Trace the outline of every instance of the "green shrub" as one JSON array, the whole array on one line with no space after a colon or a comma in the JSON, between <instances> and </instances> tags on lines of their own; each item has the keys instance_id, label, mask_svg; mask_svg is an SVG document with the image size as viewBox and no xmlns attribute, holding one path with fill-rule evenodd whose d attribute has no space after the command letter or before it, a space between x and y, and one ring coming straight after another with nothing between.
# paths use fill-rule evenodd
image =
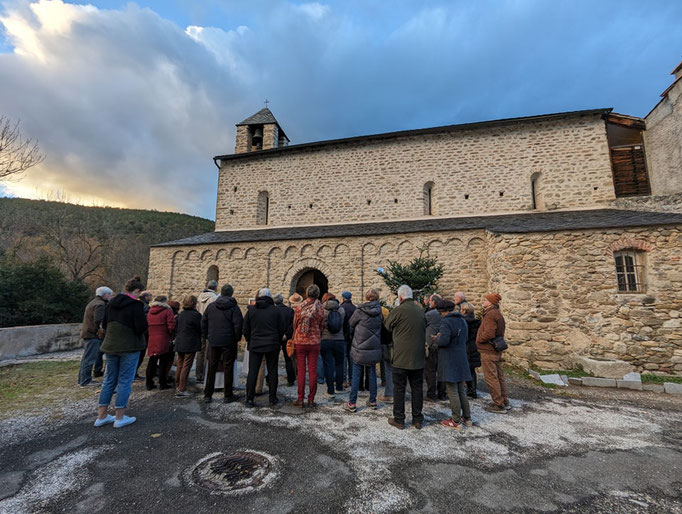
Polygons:
<instances>
[{"instance_id":1,"label":"green shrub","mask_svg":"<svg viewBox=\"0 0 682 514\"><path fill-rule=\"evenodd\" d=\"M68 281L56 266L44 257L31 262L24 262L8 256L0 255L0 327L78 322L82 320L83 310L89 299L90 294L86 285L79 281Z\"/></svg>"}]
</instances>

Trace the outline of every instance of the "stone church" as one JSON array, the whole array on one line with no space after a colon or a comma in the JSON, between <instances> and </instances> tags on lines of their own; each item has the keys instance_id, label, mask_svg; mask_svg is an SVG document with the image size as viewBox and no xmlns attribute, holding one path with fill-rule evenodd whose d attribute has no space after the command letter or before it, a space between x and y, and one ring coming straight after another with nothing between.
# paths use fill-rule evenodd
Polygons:
<instances>
[{"instance_id":1,"label":"stone church","mask_svg":"<svg viewBox=\"0 0 682 514\"><path fill-rule=\"evenodd\" d=\"M231 283L242 307L263 285L286 296L313 283L338 295L348 288L359 302L365 289L377 286L388 301L392 297L375 270L392 260L407 262L423 248L446 267L438 287L445 296L462 289L478 309L481 295L493 289L503 296L501 307L508 322L509 361L521 365L532 363L550 370L570 366L574 354L627 360L639 369L682 374L682 63L673 71L674 82L661 96L661 100L644 119L615 113L608 108L401 131L292 145L268 107L237 124L235 153L213 157L219 171L215 232L153 246L150 255L149 288L176 298L201 291L208 279Z\"/></svg>"}]
</instances>

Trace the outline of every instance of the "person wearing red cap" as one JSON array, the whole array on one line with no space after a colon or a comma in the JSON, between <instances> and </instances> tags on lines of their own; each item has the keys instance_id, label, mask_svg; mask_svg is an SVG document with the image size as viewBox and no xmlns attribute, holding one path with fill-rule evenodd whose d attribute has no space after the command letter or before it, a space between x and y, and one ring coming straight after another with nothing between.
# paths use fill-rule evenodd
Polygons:
<instances>
[{"instance_id":1,"label":"person wearing red cap","mask_svg":"<svg viewBox=\"0 0 682 514\"><path fill-rule=\"evenodd\" d=\"M495 338L504 336L505 328L505 321L498 307L502 297L497 292L484 295L482 302L484 313L476 338L476 344L481 356L482 366L486 383L489 389L493 403L484 409L490 412L501 413L506 413L509 406L505 379L501 364L502 352L496 351L492 343Z\"/></svg>"}]
</instances>

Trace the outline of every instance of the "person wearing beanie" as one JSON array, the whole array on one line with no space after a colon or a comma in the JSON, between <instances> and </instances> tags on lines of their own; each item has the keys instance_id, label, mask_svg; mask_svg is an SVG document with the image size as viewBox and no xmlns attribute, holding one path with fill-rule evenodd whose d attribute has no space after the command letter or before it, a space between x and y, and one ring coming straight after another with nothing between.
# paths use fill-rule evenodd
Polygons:
<instances>
[{"instance_id":1,"label":"person wearing beanie","mask_svg":"<svg viewBox=\"0 0 682 514\"><path fill-rule=\"evenodd\" d=\"M481 356L481 361L485 379L491 395L493 403L484 409L488 411L498 413L506 413L509 406L505 377L502 368L502 352L496 351L492 343L496 337L504 337L505 329L505 321L499 309L501 297L498 293L489 293L483 296L482 304L484 312L476 339L476 345Z\"/></svg>"},{"instance_id":2,"label":"person wearing beanie","mask_svg":"<svg viewBox=\"0 0 682 514\"><path fill-rule=\"evenodd\" d=\"M439 348L438 368L437 370L438 380L445 383L450 402L452 413L451 418L440 422L443 426L459 430L464 426L472 427L470 407L466 393L466 381L471 379L467 356L466 346L468 337L468 329L467 324L460 312L455 312L455 303L448 300L440 299L434 305L442 319L439 331L433 338L435 343Z\"/></svg>"},{"instance_id":3,"label":"person wearing beanie","mask_svg":"<svg viewBox=\"0 0 682 514\"><path fill-rule=\"evenodd\" d=\"M345 314L343 328L346 345L344 357L343 374L343 383L344 387L350 387L350 383L352 380L352 371L353 369L352 362L350 358L350 352L352 344L352 339L350 335L350 331L349 322L357 307L352 302L352 293L346 290L341 294L342 298L341 306ZM360 383L362 386L362 379Z\"/></svg>"}]
</instances>

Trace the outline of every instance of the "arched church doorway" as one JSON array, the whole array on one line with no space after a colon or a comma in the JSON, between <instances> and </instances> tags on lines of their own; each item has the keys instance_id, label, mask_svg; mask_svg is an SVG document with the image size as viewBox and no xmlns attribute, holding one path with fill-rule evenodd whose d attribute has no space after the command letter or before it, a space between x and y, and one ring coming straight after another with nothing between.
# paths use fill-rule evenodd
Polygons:
<instances>
[{"instance_id":1,"label":"arched church doorway","mask_svg":"<svg viewBox=\"0 0 682 514\"><path fill-rule=\"evenodd\" d=\"M208 282L213 280L218 281L219 279L219 271L218 266L214 265L211 265L208 269L207 271L206 280Z\"/></svg>"},{"instance_id":2,"label":"arched church doorway","mask_svg":"<svg viewBox=\"0 0 682 514\"><path fill-rule=\"evenodd\" d=\"M328 278L320 271L314 268L310 268L300 272L297 276L295 276L292 282L292 292L295 292L299 294L304 298L306 298L306 291L309 286L313 284L317 285L320 289L320 298L326 293L328 292Z\"/></svg>"}]
</instances>

